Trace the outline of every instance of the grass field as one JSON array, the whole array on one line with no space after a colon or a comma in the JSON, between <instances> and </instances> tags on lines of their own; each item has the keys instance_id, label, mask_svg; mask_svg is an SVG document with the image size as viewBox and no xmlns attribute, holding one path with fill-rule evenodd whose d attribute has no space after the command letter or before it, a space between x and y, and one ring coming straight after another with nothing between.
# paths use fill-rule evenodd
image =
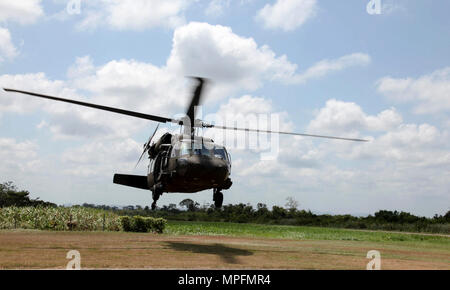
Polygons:
<instances>
[{"instance_id":1,"label":"grass field","mask_svg":"<svg viewBox=\"0 0 450 290\"><path fill-rule=\"evenodd\" d=\"M431 243L436 245L439 244L450 246L450 236L442 235L434 235L410 233L352 230L332 228L297 226L270 225L211 222L169 222L166 232L170 234L179 235L211 235L215 236L219 235L243 237L277 238L284 239L307 240L331 240L354 241L389 242L397 241L404 242L417 242L421 244Z\"/></svg>"},{"instance_id":2,"label":"grass field","mask_svg":"<svg viewBox=\"0 0 450 290\"><path fill-rule=\"evenodd\" d=\"M0 268L65 268L68 261L65 256L69 250L78 250L81 255L81 268L161 268L178 269L182 268L197 269L364 269L369 261L365 256L369 250L378 250L381 254L381 269L450 269L450 236L379 232L324 228L243 224L195 222L169 222L165 234L161 235L142 233L104 232L58 232L27 230L0 230Z\"/></svg>"}]
</instances>

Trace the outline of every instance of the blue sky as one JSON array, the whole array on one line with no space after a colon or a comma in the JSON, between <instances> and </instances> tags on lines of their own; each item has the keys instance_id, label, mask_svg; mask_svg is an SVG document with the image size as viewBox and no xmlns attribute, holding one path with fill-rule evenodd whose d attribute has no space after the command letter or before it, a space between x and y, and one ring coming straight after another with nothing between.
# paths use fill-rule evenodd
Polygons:
<instances>
[{"instance_id":1,"label":"blue sky","mask_svg":"<svg viewBox=\"0 0 450 290\"><path fill-rule=\"evenodd\" d=\"M172 116L183 111L191 86L183 76L195 74L211 78L213 82L204 105L204 114L215 113L221 116L243 114L281 114L281 128L299 132L370 138L370 145L280 136L280 153L274 161L261 161L259 152L229 148L233 158L233 187L224 193L224 203L259 203L284 205L288 196L294 197L303 208L318 212L365 214L381 209L403 210L422 215L442 214L450 209L450 149L448 144L450 124L450 20L446 14L450 7L449 1L380 0L381 14L368 14L366 7L369 0L340 1L292 0L254 1L250 0L96 1L81 1L80 14L69 14L66 8L69 1L58 0L50 1L26 0L19 3L0 2L0 86L31 90L161 115ZM20 187L31 191L33 196L61 204L86 202L122 205L151 203L151 193L111 184L114 172L145 174L146 164L133 169L142 145L157 124L117 116L2 92L0 96L0 157L5 161L0 166L1 181L12 180ZM207 191L192 195L180 194L164 195L158 204L177 203L188 196L202 204L211 202L211 192ZM165 125L166 130L176 129Z\"/></svg>"}]
</instances>

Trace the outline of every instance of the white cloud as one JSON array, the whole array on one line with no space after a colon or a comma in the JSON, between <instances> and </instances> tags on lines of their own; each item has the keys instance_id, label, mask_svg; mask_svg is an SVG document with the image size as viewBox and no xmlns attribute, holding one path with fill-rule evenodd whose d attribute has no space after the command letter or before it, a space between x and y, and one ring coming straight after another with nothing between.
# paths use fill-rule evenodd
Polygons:
<instances>
[{"instance_id":1,"label":"white cloud","mask_svg":"<svg viewBox=\"0 0 450 290\"><path fill-rule=\"evenodd\" d=\"M4 24L10 22L16 22L23 25L35 23L39 17L43 16L44 12L41 6L41 0L22 0L20 1L0 1L0 24ZM11 39L11 35L8 29L0 27L0 63L5 60L11 60L19 54Z\"/></svg>"},{"instance_id":2,"label":"white cloud","mask_svg":"<svg viewBox=\"0 0 450 290\"><path fill-rule=\"evenodd\" d=\"M229 93L244 90L253 90L259 88L265 80L276 80L286 82L295 78L297 65L289 62L285 56L277 57L275 53L266 46L258 46L252 38L245 38L233 33L230 28L218 25L214 26L206 23L191 23L175 30L173 40L172 50L165 66L158 66L133 60L114 60L100 66L94 65L93 60L88 56L78 58L73 66L68 69L68 80L49 80L44 73L0 76L0 81L3 87L35 91L68 98L82 99L91 102L158 115L167 116L184 112L190 93L191 88L184 79L185 75L206 76L212 79L211 91L205 91L209 100L226 98ZM49 129L60 137L73 135L80 136L85 132L90 139L94 134L128 137L142 128L147 122L104 112L97 112L84 108L17 95L8 94L0 100L0 110L23 112L42 108L52 116L54 120L47 120ZM344 61L337 61L340 65L328 65L333 69L342 69L356 61L348 61L349 57L343 57ZM322 69L315 76L324 75L326 69ZM83 91L85 98L81 98L79 91ZM99 113L103 118L98 118Z\"/></svg>"},{"instance_id":3,"label":"white cloud","mask_svg":"<svg viewBox=\"0 0 450 290\"><path fill-rule=\"evenodd\" d=\"M288 114L283 111L276 111L271 100L266 98L248 95L244 95L237 98L230 98L227 103L222 104L216 114L222 125L228 125L243 128L249 127L250 128L258 128L262 130L270 130L270 114L277 114L279 121L277 125L279 131L289 131L293 130L293 124L288 121ZM235 121L240 121L243 123L232 123ZM262 119L266 117L269 119ZM245 135L245 132L241 133ZM256 132L254 136L256 138Z\"/></svg>"},{"instance_id":4,"label":"white cloud","mask_svg":"<svg viewBox=\"0 0 450 290\"><path fill-rule=\"evenodd\" d=\"M230 98L227 103L222 104L216 113L204 116L204 122L211 123L217 125L223 125L228 127L247 128L266 130L273 129L271 130L292 131L293 127L292 123L288 121L288 113L275 111L271 100L249 95L244 95L237 98ZM270 148L270 144L278 145L278 136L269 134L252 132L237 131L231 130L209 129L205 130L205 136L211 138L219 144L225 145L231 152L245 150L249 149L255 152L269 152ZM277 123L272 124L273 115L278 119L273 119ZM272 127L273 125L278 127Z\"/></svg>"},{"instance_id":5,"label":"white cloud","mask_svg":"<svg viewBox=\"0 0 450 290\"><path fill-rule=\"evenodd\" d=\"M4 28L0 27L0 63L6 59L6 60L10 60L14 58L18 54L17 50L13 44L11 40L11 36L9 30L8 30Z\"/></svg>"},{"instance_id":6,"label":"white cloud","mask_svg":"<svg viewBox=\"0 0 450 290\"><path fill-rule=\"evenodd\" d=\"M344 56L335 60L323 60L308 69L302 74L297 73L297 64L289 62L286 55L277 56L267 45L258 46L254 39L240 36L234 33L229 27L204 23L192 22L187 25L177 28L174 33L172 50L167 63L167 70L181 76L190 75L210 77L214 82L213 96L226 95L234 91L242 89L249 90L254 90L262 86L263 82L267 80L280 81L286 83L303 83L311 79L322 77L333 71L342 70L354 65L365 65L371 62L368 54L356 53Z\"/></svg>"},{"instance_id":7,"label":"white cloud","mask_svg":"<svg viewBox=\"0 0 450 290\"><path fill-rule=\"evenodd\" d=\"M28 90L38 92L44 92L48 94L69 95L73 95L73 90L66 89L63 81L50 81L44 73L37 73L35 74L0 75L0 83L2 88L7 88L23 90ZM30 112L42 106L43 108L42 101L35 98L22 95L9 93L1 89L0 92L0 111L24 113Z\"/></svg>"},{"instance_id":8,"label":"white cloud","mask_svg":"<svg viewBox=\"0 0 450 290\"><path fill-rule=\"evenodd\" d=\"M85 177L106 176L110 176L112 171L113 172L119 168L121 168L128 171L132 169L136 163L142 151L142 145L130 138L104 141L106 140L95 140L79 147L71 148L62 153L61 160L65 165L65 173L72 175Z\"/></svg>"},{"instance_id":9,"label":"white cloud","mask_svg":"<svg viewBox=\"0 0 450 290\"><path fill-rule=\"evenodd\" d=\"M326 59L318 62L304 72L300 74L294 76L290 82L299 83L303 83L311 79L316 79L325 76L331 72L343 70L349 67L356 66L362 66L367 65L371 63L371 59L368 54L360 53L354 53L352 54L346 55L339 58L330 60Z\"/></svg>"},{"instance_id":10,"label":"white cloud","mask_svg":"<svg viewBox=\"0 0 450 290\"><path fill-rule=\"evenodd\" d=\"M0 1L0 22L5 22L10 21L17 22L21 24L31 24L35 22L38 18L44 15L44 13L41 4L41 0L22 0L18 1Z\"/></svg>"},{"instance_id":11,"label":"white cloud","mask_svg":"<svg viewBox=\"0 0 450 290\"><path fill-rule=\"evenodd\" d=\"M268 100L261 97L256 97L249 95L245 95L239 98L233 98L229 99L228 103L221 105L218 113L224 115L234 115L241 114L245 115L250 114L262 114L271 113L272 109L272 101Z\"/></svg>"},{"instance_id":12,"label":"white cloud","mask_svg":"<svg viewBox=\"0 0 450 290\"><path fill-rule=\"evenodd\" d=\"M29 141L18 142L17 140L10 138L0 138L0 160L2 160L0 169L0 173L5 174L12 172L26 173L35 172L39 169L41 162L38 158L37 149L39 148L35 142ZM4 182L6 180L0 180L0 182Z\"/></svg>"},{"instance_id":13,"label":"white cloud","mask_svg":"<svg viewBox=\"0 0 450 290\"><path fill-rule=\"evenodd\" d=\"M266 28L275 29L281 29L285 31L291 31L301 26L308 20L315 16L317 9L317 0L277 0L273 5L267 4L260 10L258 12L256 19L262 22Z\"/></svg>"},{"instance_id":14,"label":"white cloud","mask_svg":"<svg viewBox=\"0 0 450 290\"><path fill-rule=\"evenodd\" d=\"M223 83L230 84L235 87L253 90L261 86L262 79L278 79L292 75L294 73L297 66L291 63L287 60L286 56L276 57L275 53L267 46L258 47L254 39L242 37L232 32L231 28L219 25L212 25L205 23L192 22L187 25L176 29L174 33L172 50L167 63L167 68L181 75L191 75L206 76L212 79L219 85Z\"/></svg>"},{"instance_id":15,"label":"white cloud","mask_svg":"<svg viewBox=\"0 0 450 290\"><path fill-rule=\"evenodd\" d=\"M393 108L381 112L375 116L367 115L357 104L342 102L330 99L310 123L309 128L329 132L348 132L352 134L360 135L364 131L376 131L380 133L378 137L371 137L370 142L362 143L353 143L333 141L334 146L321 146L320 150L328 152L324 155L335 155L344 160L365 160L369 158L378 164L383 164L379 167L365 167L369 175L372 170L378 170L385 165L385 172L372 172L373 176L383 176L387 181L400 177L405 182L411 182L409 175L420 175L426 167L433 175L450 171L450 155L448 142L449 132L428 124L410 124L404 123L399 113ZM390 176L394 170L396 173Z\"/></svg>"},{"instance_id":16,"label":"white cloud","mask_svg":"<svg viewBox=\"0 0 450 290\"><path fill-rule=\"evenodd\" d=\"M275 198L269 194L263 198L277 204L277 201L293 194L302 201L304 208L312 207L323 211L344 212L356 212L351 207L358 200L358 212L373 212L379 209L399 209L418 212L414 206L434 198L446 198L449 188L450 162L449 132L428 124L410 124L404 123L400 114L393 108L387 109L375 115L369 115L356 103L329 100L310 123L308 130L320 130L314 133L325 133L361 136L365 131L376 132L378 136L370 137L371 141L367 143L326 140L302 137L280 136L280 151L277 159L270 161L259 160L258 152L247 151L241 152L234 150L233 178L236 186L241 190L247 186L259 195L272 190L278 193ZM273 110L267 100L253 99L263 111ZM245 107L242 102L234 101L226 106L236 103L232 110L238 113L241 104L245 113ZM321 206L325 197L328 207ZM280 184L284 184L282 188L276 187ZM431 208L427 211L439 210Z\"/></svg>"},{"instance_id":17,"label":"white cloud","mask_svg":"<svg viewBox=\"0 0 450 290\"><path fill-rule=\"evenodd\" d=\"M258 155L249 151L241 153L236 151L233 155L235 162L232 176L235 182L235 188L251 190L267 202L276 204L288 196L295 195L304 208L314 208L321 211L370 213L380 209L404 210L424 214L445 210L446 206L440 206L443 200L448 201L450 162L449 131L441 130L430 124L410 124L404 123L400 114L393 108L385 110L375 115L368 115L358 104L333 100L329 100L310 123L308 130L321 130L313 133L325 133L361 136L366 131L376 132L378 136L370 137L370 142L361 143L286 136L280 136L280 152L277 160L267 161L260 161ZM276 192L276 198L269 193ZM359 209L352 208L356 204Z\"/></svg>"},{"instance_id":18,"label":"white cloud","mask_svg":"<svg viewBox=\"0 0 450 290\"><path fill-rule=\"evenodd\" d=\"M427 75L422 76L416 79L412 78L399 78L385 77L379 80L377 88L379 92L391 99L398 102L415 104L414 112L420 114L424 114L450 111L450 67L446 67Z\"/></svg>"},{"instance_id":19,"label":"white cloud","mask_svg":"<svg viewBox=\"0 0 450 290\"><path fill-rule=\"evenodd\" d=\"M184 84L184 78L176 76L170 73L163 67L158 67L148 63L139 62L134 60L114 60L95 68L90 60L85 58L78 59L78 64L70 69L70 75L76 76L73 80L76 87L92 92L98 100L113 106L120 106L154 114L171 114L182 108L187 100L185 96L189 95L188 88Z\"/></svg>"},{"instance_id":20,"label":"white cloud","mask_svg":"<svg viewBox=\"0 0 450 290\"><path fill-rule=\"evenodd\" d=\"M309 132L312 132L318 134L344 134L353 135L360 131L387 131L398 126L402 123L402 116L393 108L385 110L374 116L365 114L360 106L352 102L345 102L332 99L327 101L325 107L319 110L315 118L310 123L308 127Z\"/></svg>"},{"instance_id":21,"label":"white cloud","mask_svg":"<svg viewBox=\"0 0 450 290\"><path fill-rule=\"evenodd\" d=\"M211 0L205 10L205 14L208 16L212 16L216 17L222 15L224 11L224 7L225 8L229 7L230 3L230 0Z\"/></svg>"},{"instance_id":22,"label":"white cloud","mask_svg":"<svg viewBox=\"0 0 450 290\"><path fill-rule=\"evenodd\" d=\"M79 28L84 29L89 29L96 28L100 26L105 26L112 29L121 30L141 30L156 27L166 27L173 28L183 24L185 20L183 13L191 1L187 0L160 1L154 0L115 0L111 1L103 0L85 2L87 6L83 12L86 16L79 24Z\"/></svg>"},{"instance_id":23,"label":"white cloud","mask_svg":"<svg viewBox=\"0 0 450 290\"><path fill-rule=\"evenodd\" d=\"M92 58L88 55L85 56L76 58L75 63L71 66L69 68L67 72L67 76L71 79L81 79L95 73L95 66L94 66Z\"/></svg>"},{"instance_id":24,"label":"white cloud","mask_svg":"<svg viewBox=\"0 0 450 290\"><path fill-rule=\"evenodd\" d=\"M96 137L104 137L127 136L139 128L136 121L113 114L80 107L60 102L56 102L15 93L6 92L2 90L0 92L0 111L24 113L40 110L47 113L50 118L45 121L49 124L44 128L47 128L52 132L55 138L79 137L82 136L91 138ZM36 74L12 75L4 75L0 76L0 82L3 87L31 91L65 98L69 98L96 103L101 103L98 98L94 97L90 98L82 97L76 93L76 88L70 86L68 82L59 80L51 80L43 73ZM109 102L105 101L108 106Z\"/></svg>"},{"instance_id":25,"label":"white cloud","mask_svg":"<svg viewBox=\"0 0 450 290\"><path fill-rule=\"evenodd\" d=\"M388 167L395 165L398 170L416 170L420 172L420 168L427 167L431 167L439 171L436 166L445 165L450 169L450 154L448 151L449 145L443 140L448 139L448 132L437 128L428 124L406 124L402 123L395 128L384 132L383 134L367 143L361 144L361 146L351 146L336 148L338 153L342 158L353 159L365 159L370 158L389 165Z\"/></svg>"}]
</instances>

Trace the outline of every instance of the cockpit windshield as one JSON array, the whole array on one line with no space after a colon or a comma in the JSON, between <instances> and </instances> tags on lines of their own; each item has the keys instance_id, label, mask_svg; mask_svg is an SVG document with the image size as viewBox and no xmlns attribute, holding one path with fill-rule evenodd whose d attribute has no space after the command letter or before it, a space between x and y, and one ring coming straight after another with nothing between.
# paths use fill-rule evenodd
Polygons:
<instances>
[{"instance_id":1,"label":"cockpit windshield","mask_svg":"<svg viewBox=\"0 0 450 290\"><path fill-rule=\"evenodd\" d=\"M204 147L202 148L194 148L193 154L196 155L211 156L212 153L211 150L208 149Z\"/></svg>"},{"instance_id":2,"label":"cockpit windshield","mask_svg":"<svg viewBox=\"0 0 450 290\"><path fill-rule=\"evenodd\" d=\"M215 147L213 151L214 151L214 157L219 158L226 160L227 160L227 155L224 149L225 148Z\"/></svg>"},{"instance_id":3,"label":"cockpit windshield","mask_svg":"<svg viewBox=\"0 0 450 290\"><path fill-rule=\"evenodd\" d=\"M191 142L188 141L184 142L180 142L172 151L172 157L179 157L189 155L199 155L220 158L224 160L228 160L228 156L226 151L224 147L213 144L206 144L208 145L198 143L194 143L193 150Z\"/></svg>"}]
</instances>

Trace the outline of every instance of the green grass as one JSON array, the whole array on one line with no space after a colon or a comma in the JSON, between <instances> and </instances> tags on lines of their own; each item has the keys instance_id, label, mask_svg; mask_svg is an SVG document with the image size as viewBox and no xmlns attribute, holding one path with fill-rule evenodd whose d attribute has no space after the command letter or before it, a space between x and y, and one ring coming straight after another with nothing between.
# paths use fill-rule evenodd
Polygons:
<instances>
[{"instance_id":1,"label":"green grass","mask_svg":"<svg viewBox=\"0 0 450 290\"><path fill-rule=\"evenodd\" d=\"M380 232L357 230L353 230L330 228L294 226L247 224L212 222L187 222L169 221L165 233L179 235L218 235L231 236L275 238L301 240L331 240L354 241L377 242L397 242L419 244L431 244L435 246L439 245L450 250L450 237L446 236L415 234Z\"/></svg>"}]
</instances>

